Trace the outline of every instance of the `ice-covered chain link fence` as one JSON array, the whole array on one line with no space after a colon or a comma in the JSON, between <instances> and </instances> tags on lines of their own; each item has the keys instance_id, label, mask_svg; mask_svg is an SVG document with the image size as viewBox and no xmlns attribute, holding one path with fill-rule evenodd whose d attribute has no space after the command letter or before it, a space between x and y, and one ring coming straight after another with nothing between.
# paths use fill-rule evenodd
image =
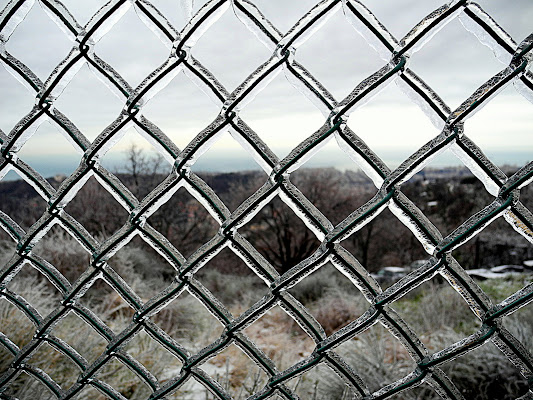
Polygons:
<instances>
[{"instance_id":1,"label":"ice-covered chain link fence","mask_svg":"<svg viewBox=\"0 0 533 400\"><path fill-rule=\"evenodd\" d=\"M179 389L188 379L195 379L221 400L232 397L216 380L202 369L202 364L234 343L271 378L250 398L261 399L277 395L290 400L298 396L284 383L320 364L326 364L341 377L357 398L382 399L426 381L444 398L462 400L463 396L438 366L491 340L529 381L533 383L533 358L524 345L502 326L501 320L533 299L532 283L495 305L450 254L500 216L520 234L533 243L533 214L520 203L520 189L533 181L533 163L529 163L509 177L496 167L463 132L463 122L510 83L526 98L533 102L533 75L529 69L533 52L533 34L518 44L477 4L466 0L454 0L431 13L398 42L362 3L355 0L326 0L316 5L283 36L252 2L244 0L210 0L179 33L148 0L113 0L102 7L83 28L63 4L55 0L11 0L0 14L0 58L2 65L36 96L36 104L8 135L0 131L1 150L0 175L14 170L48 202L46 213L26 232L7 215L0 211L0 223L14 241L13 256L0 272L0 296L21 310L37 328L33 339L21 349L0 331L0 343L14 356L9 368L0 377L0 398L22 371L38 379L59 399L75 398L88 384L113 400L125 397L98 377L98 372L115 358L127 365L153 390L150 399L161 399ZM486 82L454 111L408 67L410 54L423 46L439 29L456 16L482 42L492 47L505 68ZM441 133L392 171L346 124L349 114L394 80L430 117ZM483 183L495 200L445 238L401 190L401 185L445 149L450 149ZM293 57L299 46L336 12L343 12L348 21L384 59L384 66L359 84L340 102ZM379 189L376 195L335 227L290 181L290 174L333 138ZM326 118L322 127L280 160L238 114L280 72L319 108ZM438 352L432 354L390 305L438 273L459 293L482 324L477 332ZM406 225L423 245L429 256L424 265L384 291L353 255L338 243L355 233L387 207ZM198 38L226 12L233 12L273 54L231 93L190 53ZM281 276L237 230L277 196L294 210L322 243L315 253ZM142 114L143 105L182 71L220 106L220 114L183 149L179 149L165 134ZM190 168L221 133L228 131L270 176L264 185L232 212ZM131 6L169 49L170 56L135 89L93 51L95 45ZM329 262L346 275L370 303L367 312L329 337L308 310L286 290ZM417 366L411 373L373 393L335 349L378 322L403 344ZM92 143L53 103L83 64L89 64L93 72L126 104L119 116ZM143 199L137 199L115 175L100 165L99 160L132 125L174 166L169 176ZM75 46L44 82L5 49L5 44L32 7L42 7ZM187 259L146 220L182 186L203 204L220 225L219 232ZM237 318L195 278L195 274L224 247L232 249L269 287L268 294ZM279 370L265 353L242 332L277 304L283 308L316 343L312 354L286 370ZM186 290L196 297L226 327L220 338L194 355L149 319ZM137 234L163 256L175 270L175 279L166 289L145 303L106 262ZM55 124L83 157L77 169L55 190L44 178L16 155L45 119ZM126 224L108 239L100 243L64 209L89 178L94 176L131 215ZM91 255L91 263L73 285L52 265L31 250L55 223L63 226ZM136 312L129 326L115 335L97 315L78 301L98 279L104 279ZM143 330L184 363L178 375L161 384L144 366L124 350L124 346ZM26 299L6 288L26 263L39 271L62 293L63 300L49 315L41 315ZM70 311L78 314L108 342L106 350L91 363L63 340L53 335L54 328ZM27 362L42 344L46 342L73 361L80 370L78 381L68 389L62 388L48 374ZM533 396L532 386L523 399Z\"/></svg>"}]
</instances>

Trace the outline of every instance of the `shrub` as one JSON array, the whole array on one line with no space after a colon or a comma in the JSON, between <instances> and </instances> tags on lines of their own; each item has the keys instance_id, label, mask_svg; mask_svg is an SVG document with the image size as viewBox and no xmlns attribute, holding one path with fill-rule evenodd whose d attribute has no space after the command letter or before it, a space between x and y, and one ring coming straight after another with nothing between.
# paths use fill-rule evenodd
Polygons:
<instances>
[{"instance_id":1,"label":"shrub","mask_svg":"<svg viewBox=\"0 0 533 400\"><path fill-rule=\"evenodd\" d=\"M319 302L315 317L322 326L328 336L344 326L361 315L364 308L360 307L356 300L344 297L336 296L330 296L324 298Z\"/></svg>"}]
</instances>

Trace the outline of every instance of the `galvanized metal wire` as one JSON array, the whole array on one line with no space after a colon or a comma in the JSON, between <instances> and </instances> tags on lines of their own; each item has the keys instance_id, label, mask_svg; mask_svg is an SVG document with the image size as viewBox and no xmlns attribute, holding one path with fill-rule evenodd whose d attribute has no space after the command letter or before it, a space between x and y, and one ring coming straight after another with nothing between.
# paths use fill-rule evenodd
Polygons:
<instances>
[{"instance_id":1,"label":"galvanized metal wire","mask_svg":"<svg viewBox=\"0 0 533 400\"><path fill-rule=\"evenodd\" d=\"M0 344L12 354L11 367L0 376L0 398L23 371L42 382L59 399L72 399L89 385L112 399L126 398L96 376L99 371L115 358L126 364L153 390L150 399L163 399L193 378L220 399L231 399L231 395L201 366L232 344L240 348L269 376L268 383L249 398L258 400L277 395L285 399L298 398L285 382L323 363L340 375L357 399L383 399L426 382L445 399L464 399L461 393L439 366L492 340L528 380L533 383L533 356L501 323L504 318L533 300L532 283L495 305L454 258L451 253L497 218L503 218L521 235L533 243L533 214L520 202L520 189L533 181L533 163L529 163L508 177L464 134L463 123L502 89L512 84L527 99L533 102L533 75L529 69L533 54L533 34L518 44L478 4L465 0L454 0L429 14L403 38L398 41L361 2L354 0L325 0L316 5L284 35L248 0L210 0L179 33L149 0L111 0L83 27L58 0L11 0L0 13L0 63L31 90L36 104L8 135L0 131L0 176L13 169L47 201L47 211L26 232L6 214L0 211L0 224L13 240L13 256L0 272L0 296L21 310L36 327L35 336L21 349L0 331ZM409 66L410 54L453 18L458 18L486 44L498 49L498 58L505 66L453 111ZM440 133L392 171L347 125L347 116L393 80L429 114ZM482 182L494 200L445 237L402 191L402 185L445 149L450 149ZM339 101L293 57L302 43L334 13L340 12L383 58L383 66L357 85L346 98ZM291 182L291 174L333 137L345 153L370 177L377 189L376 195L335 226ZM321 110L325 116L323 126L280 160L239 115L248 102L280 72ZM461 295L482 326L477 331L443 350L432 353L390 305L438 274ZM425 264L385 290L340 243L388 208L410 229L429 254ZM231 12L271 50L271 56L231 93L190 53L199 37L226 12ZM282 275L237 231L277 195L294 210L322 243L312 255ZM182 70L218 103L220 114L183 149L179 149L158 127L143 115L143 105ZM169 58L135 89L93 51L95 44L130 6L169 49ZM197 157L209 149L214 137L228 131L269 175L263 185L232 213L203 180L190 170ZM368 299L368 311L329 337L311 313L287 290L330 261ZM408 375L373 392L353 368L336 352L338 346L376 324L382 324L404 347L417 365ZM120 114L92 143L53 103L82 65L88 64L126 104ZM113 174L99 163L124 130L133 125L172 165L172 172L145 198L139 199ZM4 47L32 7L43 7L75 45L44 82ZM146 220L181 187L201 202L220 225L219 232L187 259ZM234 252L269 286L268 294L236 318L194 275L224 247ZM314 352L286 370L279 370L271 359L242 331L279 304L315 342ZM194 355L149 319L185 291L192 293L224 326L222 336ZM175 270L175 278L164 291L144 302L107 262L137 234L158 251ZM17 155L26 142L45 119L57 126L82 156L78 168L56 189ZM128 221L107 240L99 242L64 209L93 175L130 214ZM73 285L53 266L31 250L56 223L69 232L92 257L81 277ZM136 313L127 327L117 335L80 300L99 278L107 282ZM143 330L184 363L176 377L161 383L123 347ZM6 287L28 263L59 289L63 299L49 315L42 315L24 298ZM109 344L93 363L54 334L54 328L69 313L75 313L97 331ZM81 371L74 386L64 389L46 373L27 362L44 341L74 362ZM533 397L532 386L523 399Z\"/></svg>"}]
</instances>

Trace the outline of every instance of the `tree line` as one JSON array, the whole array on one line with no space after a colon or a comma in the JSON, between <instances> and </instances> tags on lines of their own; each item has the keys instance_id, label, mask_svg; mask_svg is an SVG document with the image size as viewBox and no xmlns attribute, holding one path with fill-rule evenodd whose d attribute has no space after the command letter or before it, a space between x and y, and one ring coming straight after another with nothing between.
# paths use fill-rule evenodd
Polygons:
<instances>
[{"instance_id":1,"label":"tree line","mask_svg":"<svg viewBox=\"0 0 533 400\"><path fill-rule=\"evenodd\" d=\"M445 237L469 217L490 203L494 199L473 176L461 174L433 174L430 179L423 172L401 186L402 192L413 201ZM320 244L314 235L288 206L276 197L239 231L279 272L283 273L313 253ZM408 266L414 262L428 257L416 237L386 208L378 217L341 243L372 273L386 266ZM304 168L291 173L291 182L335 225L375 195L377 190L362 172L350 171L342 172L333 168L311 169ZM218 232L219 225L198 201L182 188L147 221L165 236L186 258ZM524 260L533 258L531 246L502 219L498 219L472 240L459 248L453 255L466 268L488 267L503 264L521 264ZM109 237L127 221L128 214L95 179L91 178L65 209L92 234L101 238ZM27 229L44 211L47 204L23 181L0 182L0 209ZM263 184L268 177L260 171L229 173L204 173L199 175L232 211ZM138 198L142 198L164 179L161 160L148 157L141 150L131 147L124 171L117 173L118 177ZM219 256L213 262L215 268L228 273L244 273L246 268L238 267L234 256ZM533 210L531 188L522 189L521 200ZM135 244L151 251L142 241L138 240Z\"/></svg>"}]
</instances>

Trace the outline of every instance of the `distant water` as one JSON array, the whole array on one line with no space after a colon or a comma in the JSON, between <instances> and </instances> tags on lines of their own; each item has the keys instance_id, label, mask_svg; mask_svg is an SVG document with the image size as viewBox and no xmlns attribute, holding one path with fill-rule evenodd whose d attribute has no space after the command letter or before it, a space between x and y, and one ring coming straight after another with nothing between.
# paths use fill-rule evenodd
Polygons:
<instances>
[{"instance_id":1,"label":"distant water","mask_svg":"<svg viewBox=\"0 0 533 400\"><path fill-rule=\"evenodd\" d=\"M193 167L194 172L229 172L261 169L253 159L244 152L235 152L229 150L224 154L215 154L208 157L200 157ZM45 177L50 177L61 174L69 175L76 169L80 161L80 156L48 155L50 156L37 156L31 157L27 156L24 160ZM306 163L305 167L319 168L332 167L342 170L357 170L358 166L346 156L339 157L339 153L323 149ZM519 152L512 152L497 151L485 153L495 165L504 165L521 166L532 160L533 154L527 151ZM112 172L124 171L124 166L126 162L124 154L119 152L109 152L101 163ZM430 167L461 166L461 162L450 153L446 153L430 164ZM396 168L402 160L395 158L395 152L386 150L378 153L390 168ZM16 173L11 172L3 179L8 180L20 179Z\"/></svg>"}]
</instances>

